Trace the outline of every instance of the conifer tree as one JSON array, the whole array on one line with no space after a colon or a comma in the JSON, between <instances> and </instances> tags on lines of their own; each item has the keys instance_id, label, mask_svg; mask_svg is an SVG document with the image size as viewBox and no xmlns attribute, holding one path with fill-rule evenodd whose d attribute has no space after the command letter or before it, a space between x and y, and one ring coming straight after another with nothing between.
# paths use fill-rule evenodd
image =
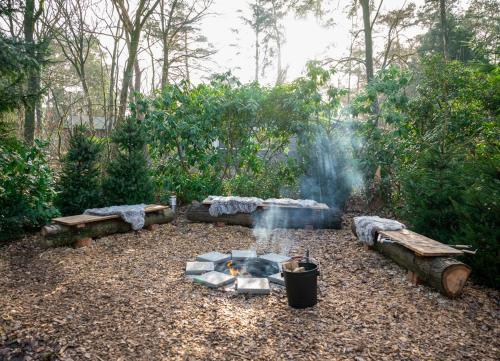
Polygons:
<instances>
[{"instance_id":1,"label":"conifer tree","mask_svg":"<svg viewBox=\"0 0 500 361\"><path fill-rule=\"evenodd\" d=\"M56 202L56 204L63 215L72 215L82 213L85 209L98 207L101 202L100 179L99 159L102 148L101 144L97 143L95 139L88 135L88 130L83 126L78 126L74 130L69 142L69 149L62 162L62 173L57 186L59 193Z\"/></svg>"},{"instance_id":2,"label":"conifer tree","mask_svg":"<svg viewBox=\"0 0 500 361\"><path fill-rule=\"evenodd\" d=\"M120 205L146 203L152 202L154 194L154 189L152 179L150 175L146 155L147 134L144 126L133 117L129 117L116 128L112 136L112 141L116 145L117 151L115 157L109 164L107 168L107 177L104 182L103 186L104 196L109 205Z\"/></svg>"}]
</instances>

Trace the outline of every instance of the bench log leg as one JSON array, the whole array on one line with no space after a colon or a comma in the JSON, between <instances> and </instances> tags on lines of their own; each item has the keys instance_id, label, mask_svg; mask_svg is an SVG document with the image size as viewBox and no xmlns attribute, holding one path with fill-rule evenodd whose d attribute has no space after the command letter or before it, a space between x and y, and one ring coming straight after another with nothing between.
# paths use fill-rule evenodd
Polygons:
<instances>
[{"instance_id":1,"label":"bench log leg","mask_svg":"<svg viewBox=\"0 0 500 361\"><path fill-rule=\"evenodd\" d=\"M421 278L414 272L410 270L408 270L407 277L407 279L412 285L417 286L421 284L422 282Z\"/></svg>"},{"instance_id":2,"label":"bench log leg","mask_svg":"<svg viewBox=\"0 0 500 361\"><path fill-rule=\"evenodd\" d=\"M83 238L76 240L74 245L76 249L77 248L87 247L92 245L92 238L88 237L84 237L86 238Z\"/></svg>"},{"instance_id":3,"label":"bench log leg","mask_svg":"<svg viewBox=\"0 0 500 361\"><path fill-rule=\"evenodd\" d=\"M146 230L151 231L153 231L159 228L159 225L157 224L149 224L151 225L147 225L146 228L145 226Z\"/></svg>"}]
</instances>

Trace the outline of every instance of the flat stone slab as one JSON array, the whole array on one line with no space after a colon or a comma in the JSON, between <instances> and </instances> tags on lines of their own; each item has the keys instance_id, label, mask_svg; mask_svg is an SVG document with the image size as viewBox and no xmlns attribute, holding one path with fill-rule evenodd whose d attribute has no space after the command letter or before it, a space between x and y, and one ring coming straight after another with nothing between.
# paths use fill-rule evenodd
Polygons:
<instances>
[{"instance_id":1,"label":"flat stone slab","mask_svg":"<svg viewBox=\"0 0 500 361\"><path fill-rule=\"evenodd\" d=\"M237 293L256 294L270 294L270 286L268 278L250 278L238 277L237 280L236 289Z\"/></svg>"},{"instance_id":2,"label":"flat stone slab","mask_svg":"<svg viewBox=\"0 0 500 361\"><path fill-rule=\"evenodd\" d=\"M284 277L282 276L281 272L272 275L268 277L269 281L280 285L285 285Z\"/></svg>"},{"instance_id":3,"label":"flat stone slab","mask_svg":"<svg viewBox=\"0 0 500 361\"><path fill-rule=\"evenodd\" d=\"M263 259L270 262L274 262L279 264L287 261L291 259L291 257L286 256L274 253L270 253L263 255L259 256L260 259Z\"/></svg>"},{"instance_id":4,"label":"flat stone slab","mask_svg":"<svg viewBox=\"0 0 500 361\"><path fill-rule=\"evenodd\" d=\"M204 285L211 288L217 288L222 286L227 285L235 281L237 279L230 275L220 272L216 271L212 271L203 274L194 278L194 282Z\"/></svg>"},{"instance_id":5,"label":"flat stone slab","mask_svg":"<svg viewBox=\"0 0 500 361\"><path fill-rule=\"evenodd\" d=\"M201 262L196 261L192 262L187 262L186 265L186 275L199 275L207 272L214 271L214 263L212 262Z\"/></svg>"},{"instance_id":6,"label":"flat stone slab","mask_svg":"<svg viewBox=\"0 0 500 361\"><path fill-rule=\"evenodd\" d=\"M231 255L232 259L235 260L241 260L249 258L256 258L257 256L256 251L254 250L232 250Z\"/></svg>"},{"instance_id":7,"label":"flat stone slab","mask_svg":"<svg viewBox=\"0 0 500 361\"><path fill-rule=\"evenodd\" d=\"M205 262L222 263L230 260L232 255L228 254L224 254L219 252L209 252L198 256L196 258L197 261Z\"/></svg>"}]
</instances>

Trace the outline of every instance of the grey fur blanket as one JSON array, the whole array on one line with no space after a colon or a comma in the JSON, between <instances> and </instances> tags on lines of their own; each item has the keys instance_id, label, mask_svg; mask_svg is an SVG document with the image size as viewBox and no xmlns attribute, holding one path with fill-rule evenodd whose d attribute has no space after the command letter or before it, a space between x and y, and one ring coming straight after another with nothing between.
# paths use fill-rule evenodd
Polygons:
<instances>
[{"instance_id":1,"label":"grey fur blanket","mask_svg":"<svg viewBox=\"0 0 500 361\"><path fill-rule=\"evenodd\" d=\"M144 227L145 219L145 204L138 204L136 205L131 205L115 206L100 208L88 209L84 211L84 214L101 216L114 215L119 215L122 220L130 224L133 230L138 230Z\"/></svg>"},{"instance_id":2,"label":"grey fur blanket","mask_svg":"<svg viewBox=\"0 0 500 361\"><path fill-rule=\"evenodd\" d=\"M389 219L381 218L377 216L361 216L359 217L354 217L354 222L358 239L362 242L370 246L374 245L374 236L376 231L381 230L400 230L407 227L405 225L397 221Z\"/></svg>"},{"instance_id":3,"label":"grey fur blanket","mask_svg":"<svg viewBox=\"0 0 500 361\"><path fill-rule=\"evenodd\" d=\"M203 201L205 202L210 201L211 203L209 210L209 214L214 217L224 214L249 213L254 212L257 208L263 201L262 199L254 197L220 196L209 196Z\"/></svg>"},{"instance_id":4,"label":"grey fur blanket","mask_svg":"<svg viewBox=\"0 0 500 361\"><path fill-rule=\"evenodd\" d=\"M278 199L274 198L270 198L265 200L265 203L279 206L282 205L288 206L292 206L304 208L317 207L317 208L328 209L328 205L313 200L307 199L306 200L300 199L280 198Z\"/></svg>"},{"instance_id":5,"label":"grey fur blanket","mask_svg":"<svg viewBox=\"0 0 500 361\"><path fill-rule=\"evenodd\" d=\"M209 196L203 201L211 203L209 210L210 215L214 217L224 214L251 213L255 211L260 204L261 206L264 202L268 205L275 205L277 206L290 205L307 208L308 207L318 207L328 209L327 204L319 203L313 200L297 200L286 198L282 198L278 199L272 198L264 200L260 198L254 197L223 196Z\"/></svg>"}]
</instances>

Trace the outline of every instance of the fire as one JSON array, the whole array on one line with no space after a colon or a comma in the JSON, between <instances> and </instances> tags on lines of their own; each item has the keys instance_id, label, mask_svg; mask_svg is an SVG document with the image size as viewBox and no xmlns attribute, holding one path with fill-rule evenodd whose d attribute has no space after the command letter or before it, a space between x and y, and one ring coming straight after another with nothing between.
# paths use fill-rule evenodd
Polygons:
<instances>
[{"instance_id":1,"label":"fire","mask_svg":"<svg viewBox=\"0 0 500 361\"><path fill-rule=\"evenodd\" d=\"M235 267L233 267L233 263L230 261L229 260L226 264L226 265L229 270L231 275L233 276L237 276L239 274L239 270Z\"/></svg>"}]
</instances>

